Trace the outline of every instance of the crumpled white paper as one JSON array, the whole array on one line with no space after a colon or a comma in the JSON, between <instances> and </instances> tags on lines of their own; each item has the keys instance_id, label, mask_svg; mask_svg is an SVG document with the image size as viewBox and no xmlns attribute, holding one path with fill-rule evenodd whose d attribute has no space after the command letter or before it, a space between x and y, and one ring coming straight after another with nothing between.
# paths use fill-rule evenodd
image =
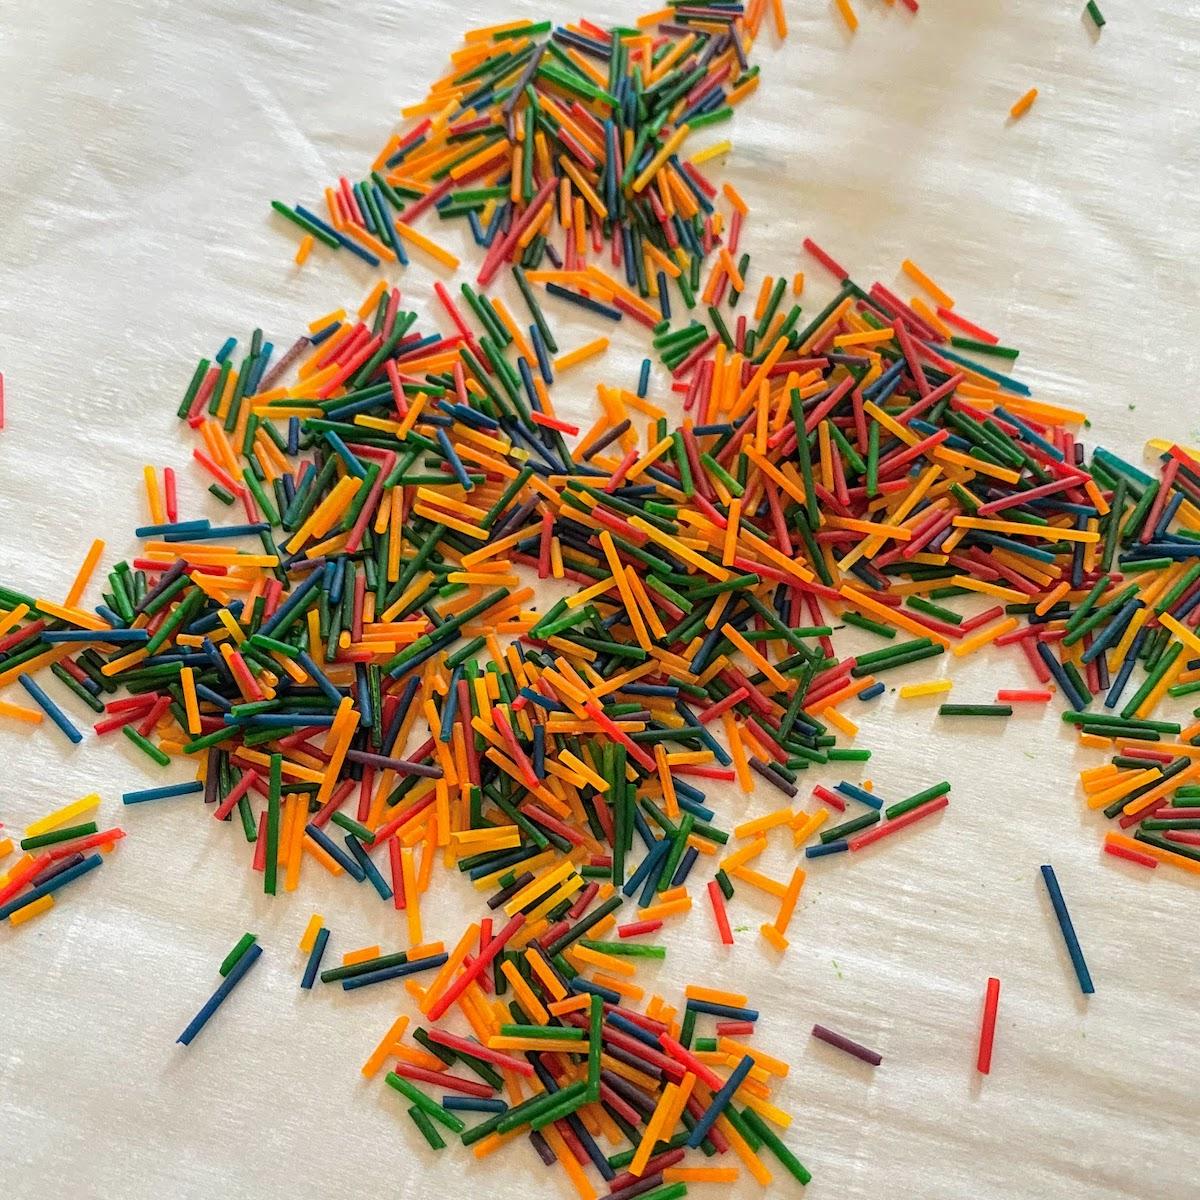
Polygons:
<instances>
[{"instance_id":1,"label":"crumpled white paper","mask_svg":"<svg viewBox=\"0 0 1200 1200\"><path fill-rule=\"evenodd\" d=\"M668 962L643 974L670 1000L691 980L740 989L763 1011L757 1044L795 1064L778 1098L795 1119L785 1138L816 1176L807 1193L821 1200L1184 1200L1197 1194L1196 878L1119 864L1101 855L1102 822L1083 808L1073 777L1100 756L1075 750L1052 711L985 728L937 721L934 701L898 703L892 694L853 714L875 756L864 772L889 799L947 777L955 787L944 815L859 857L813 861L784 959L763 947L756 931L766 911L745 886L730 907L738 946L719 951L704 902L668 931ZM109 540L107 564L136 550L130 531L144 519L141 465L176 466L186 514L218 516L173 413L197 357L258 325L286 345L312 316L360 299L374 278L354 260L317 251L303 272L291 266L294 233L268 214L268 199L314 199L334 176L359 172L383 142L401 105L421 98L466 26L520 16L573 19L581 10L544 0L496 5L132 0L6 1L0 8L0 363L8 388L8 427L0 433L0 581L59 598L95 535ZM798 247L809 234L861 277L899 286L897 264L908 254L957 298L960 309L1024 350L1018 372L1046 399L1086 407L1095 437L1138 458L1147 435L1199 441L1195 192L1199 176L1197 5L1103 0L1109 26L1097 37L1077 2L970 0L905 9L859 0L860 32L848 37L831 3L790 1L790 41L761 38L762 88L698 146L730 135L736 148L723 170L750 203L751 294L766 272L806 270L810 312L833 286ZM239 833L181 799L122 810L120 792L172 779L118 738L69 749L49 725L32 730L0 726L0 818L13 830L94 788L104 795L101 819L130 833L107 863L26 928L0 931L0 1177L9 1196L116 1199L429 1196L472 1188L497 1200L570 1194L566 1180L517 1143L482 1163L461 1149L428 1153L392 1092L357 1068L408 998L401 987L300 993L298 936L313 909L326 915L334 955L364 944L402 945L399 918L365 889L309 869L298 893L264 900ZM607 357L576 370L555 393L559 413L590 422L597 379L634 379L646 342L622 326ZM245 929L257 932L267 953L190 1050L173 1041L216 983L220 960ZM1083 1002L1038 876L1039 863L1054 862L1098 989ZM955 700L990 700L996 687L1029 682L1020 659L991 652L952 666ZM442 876L426 905L427 936L453 939L478 898ZM973 1068L985 978L1003 979L992 1075L981 1082ZM817 1020L879 1049L884 1064L873 1071L808 1038ZM723 823L776 806L764 793L719 796ZM398 282L423 312L434 275L420 254ZM561 305L551 315L568 348L602 330ZM1042 95L1022 122L1007 122L1008 106L1033 83ZM581 15L628 22L642 7L622 0ZM793 856L781 843L765 866L782 875ZM927 679L941 664L908 667L896 681ZM82 726L92 717L69 695L63 703ZM771 1195L798 1190L780 1170Z\"/></svg>"}]
</instances>

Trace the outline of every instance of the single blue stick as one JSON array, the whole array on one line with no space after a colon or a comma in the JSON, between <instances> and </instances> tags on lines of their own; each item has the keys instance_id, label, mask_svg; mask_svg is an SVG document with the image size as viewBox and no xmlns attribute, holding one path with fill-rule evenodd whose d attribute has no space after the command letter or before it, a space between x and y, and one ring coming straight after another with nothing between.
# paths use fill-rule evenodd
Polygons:
<instances>
[{"instance_id":1,"label":"single blue stick","mask_svg":"<svg viewBox=\"0 0 1200 1200\"><path fill-rule=\"evenodd\" d=\"M124 804L128 805L204 792L204 784L198 780L183 783L124 793L122 799Z\"/></svg>"},{"instance_id":2,"label":"single blue stick","mask_svg":"<svg viewBox=\"0 0 1200 1200\"><path fill-rule=\"evenodd\" d=\"M381 898L386 901L392 899L393 891L384 879L360 842L352 833L347 833L344 840L348 848L362 870L367 881L370 882Z\"/></svg>"},{"instance_id":3,"label":"single blue stick","mask_svg":"<svg viewBox=\"0 0 1200 1200\"><path fill-rule=\"evenodd\" d=\"M637 395L643 398L647 395L649 385L651 366L651 360L647 358L642 362L639 374L639 379L637 389Z\"/></svg>"},{"instance_id":4,"label":"single blue stick","mask_svg":"<svg viewBox=\"0 0 1200 1200\"><path fill-rule=\"evenodd\" d=\"M164 534L164 540L171 542L203 541L234 538L269 531L270 527L268 523L250 523L238 525L181 530L176 528Z\"/></svg>"},{"instance_id":5,"label":"single blue stick","mask_svg":"<svg viewBox=\"0 0 1200 1200\"><path fill-rule=\"evenodd\" d=\"M344 694L329 679L306 652L300 652L296 657L300 666L305 670L320 689L335 705L340 704Z\"/></svg>"},{"instance_id":6,"label":"single blue stick","mask_svg":"<svg viewBox=\"0 0 1200 1200\"><path fill-rule=\"evenodd\" d=\"M142 526L135 529L135 537L140 538L157 537L164 534L173 533L199 532L210 528L210 523L208 518L185 522L166 523Z\"/></svg>"},{"instance_id":7,"label":"single blue stick","mask_svg":"<svg viewBox=\"0 0 1200 1200\"><path fill-rule=\"evenodd\" d=\"M812 858L848 851L849 844L847 839L842 838L824 844L805 847L805 857Z\"/></svg>"},{"instance_id":8,"label":"single blue stick","mask_svg":"<svg viewBox=\"0 0 1200 1200\"><path fill-rule=\"evenodd\" d=\"M689 998L686 1002L686 1008L701 1013L724 1019L754 1022L758 1020L760 1015L758 1010L744 1007L736 1007L719 1003Z\"/></svg>"},{"instance_id":9,"label":"single blue stick","mask_svg":"<svg viewBox=\"0 0 1200 1200\"><path fill-rule=\"evenodd\" d=\"M343 989L348 991L400 978L444 965L449 956L444 953L347 978L342 981Z\"/></svg>"},{"instance_id":10,"label":"single blue stick","mask_svg":"<svg viewBox=\"0 0 1200 1200\"><path fill-rule=\"evenodd\" d=\"M713 1097L711 1104L698 1120L688 1139L687 1145L692 1148L699 1147L707 1136L712 1126L731 1101L734 1094L748 1075L754 1064L753 1058L748 1055L742 1059L721 1088Z\"/></svg>"},{"instance_id":11,"label":"single blue stick","mask_svg":"<svg viewBox=\"0 0 1200 1200\"><path fill-rule=\"evenodd\" d=\"M323 564L314 570L308 578L291 592L288 601L283 604L258 632L269 637L275 629L284 627L300 609L301 605L307 605L309 595L319 582L325 572L325 565Z\"/></svg>"},{"instance_id":12,"label":"single blue stick","mask_svg":"<svg viewBox=\"0 0 1200 1200\"><path fill-rule=\"evenodd\" d=\"M883 799L873 793L846 781L841 781L835 785L835 790L848 797L856 800L878 811L883 808Z\"/></svg>"},{"instance_id":13,"label":"single blue stick","mask_svg":"<svg viewBox=\"0 0 1200 1200\"><path fill-rule=\"evenodd\" d=\"M301 988L305 990L311 990L316 979L329 937L329 929L323 927L318 931L312 947L302 980Z\"/></svg>"},{"instance_id":14,"label":"single blue stick","mask_svg":"<svg viewBox=\"0 0 1200 1200\"><path fill-rule=\"evenodd\" d=\"M1041 865L1041 871L1044 882L1056 915L1063 937L1083 994L1093 994L1095 989L1067 908L1054 870L1051 865Z\"/></svg>"},{"instance_id":15,"label":"single blue stick","mask_svg":"<svg viewBox=\"0 0 1200 1200\"><path fill-rule=\"evenodd\" d=\"M176 1042L189 1045L228 996L261 956L263 948L256 942L250 946L179 1037Z\"/></svg>"},{"instance_id":16,"label":"single blue stick","mask_svg":"<svg viewBox=\"0 0 1200 1200\"><path fill-rule=\"evenodd\" d=\"M62 643L78 643L101 642L114 645L118 644L141 643L149 640L149 632L143 629L113 629L102 631L85 630L62 630L45 632L41 639L51 644Z\"/></svg>"},{"instance_id":17,"label":"single blue stick","mask_svg":"<svg viewBox=\"0 0 1200 1200\"><path fill-rule=\"evenodd\" d=\"M357 882L365 882L366 874L356 859L331 840L323 829L310 822L305 826L305 832Z\"/></svg>"},{"instance_id":18,"label":"single blue stick","mask_svg":"<svg viewBox=\"0 0 1200 1200\"><path fill-rule=\"evenodd\" d=\"M622 318L622 314L619 309L573 292L566 288L554 283L547 283L546 288L549 293L608 319L619 322Z\"/></svg>"},{"instance_id":19,"label":"single blue stick","mask_svg":"<svg viewBox=\"0 0 1200 1200\"><path fill-rule=\"evenodd\" d=\"M468 1096L455 1096L447 1095L442 1102L442 1106L450 1111L466 1111L496 1113L507 1112L508 1106L503 1100L490 1098L480 1098Z\"/></svg>"},{"instance_id":20,"label":"single blue stick","mask_svg":"<svg viewBox=\"0 0 1200 1200\"><path fill-rule=\"evenodd\" d=\"M436 432L436 437L439 447L452 471L465 491L471 491L474 486L461 459L454 449L444 429L438 428Z\"/></svg>"},{"instance_id":21,"label":"single blue stick","mask_svg":"<svg viewBox=\"0 0 1200 1200\"><path fill-rule=\"evenodd\" d=\"M6 919L13 913L46 895L50 894L103 864L103 858L98 852L61 871L49 879L0 907L0 920Z\"/></svg>"},{"instance_id":22,"label":"single blue stick","mask_svg":"<svg viewBox=\"0 0 1200 1200\"><path fill-rule=\"evenodd\" d=\"M626 896L631 896L644 883L646 879L657 873L670 849L670 842L666 839L662 839L656 842L624 885L623 891Z\"/></svg>"},{"instance_id":23,"label":"single blue stick","mask_svg":"<svg viewBox=\"0 0 1200 1200\"><path fill-rule=\"evenodd\" d=\"M72 743L78 744L82 739L82 735L63 712L36 682L27 674L18 674L18 680L27 692Z\"/></svg>"},{"instance_id":24,"label":"single blue stick","mask_svg":"<svg viewBox=\"0 0 1200 1200\"><path fill-rule=\"evenodd\" d=\"M226 724L236 724L253 728L285 728L294 726L317 727L328 727L332 725L335 716L305 712L287 712L262 713L236 719L226 718Z\"/></svg>"}]
</instances>

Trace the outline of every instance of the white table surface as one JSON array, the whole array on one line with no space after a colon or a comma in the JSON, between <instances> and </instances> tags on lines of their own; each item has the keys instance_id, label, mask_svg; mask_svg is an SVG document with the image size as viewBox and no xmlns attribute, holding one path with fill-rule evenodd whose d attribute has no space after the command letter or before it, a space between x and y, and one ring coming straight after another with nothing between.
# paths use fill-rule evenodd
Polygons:
<instances>
[{"instance_id":1,"label":"white table surface","mask_svg":"<svg viewBox=\"0 0 1200 1200\"><path fill-rule=\"evenodd\" d=\"M888 697L862 709L860 743L876 750L866 775L890 798L949 777L955 790L944 817L861 858L814 862L783 961L763 949L755 931L764 911L743 887L731 910L739 945L719 954L704 905L669 931L670 957L652 977L669 998L696 979L749 991L763 1012L757 1044L795 1064L779 1099L796 1117L787 1139L814 1174L813 1200L1187 1199L1200 1189L1194 1153L1200 1113L1195 877L1122 865L1100 853L1103 821L1083 808L1074 777L1102 757L1074 749L1053 712L947 733L930 704ZM173 412L197 358L258 324L285 346L313 315L359 300L374 278L354 260L317 251L302 272L290 264L295 240L267 210L268 199L316 199L327 180L363 169L403 105L421 98L466 26L522 15L572 20L580 10L546 0L485 4L211 0L7 0L0 9L0 363L7 382L8 422L0 437L0 582L61 597L93 536L108 540L107 565L136 549L131 530L144 519L141 465L176 466L186 515L217 515ZM798 244L811 234L862 278L892 283L908 254L955 295L960 309L1024 350L1020 372L1044 399L1086 407L1094 437L1138 461L1147 435L1200 442L1196 189L1200 182L1198 5L1160 0L1104 0L1109 26L1096 37L1076 0L930 0L917 18L873 0L855 0L862 28L848 38L830 3L789 0L790 40L760 39L763 86L711 140L734 138L726 172L751 204L752 291L766 269L807 270L811 312L832 288ZM52 807L99 789L104 826L119 821L130 835L104 865L28 927L0 930L0 1185L10 1197L423 1197L468 1186L497 1199L572 1194L519 1143L482 1164L460 1148L428 1153L390 1089L361 1080L357 1067L408 999L401 988L301 993L298 936L311 911L324 912L336 949L404 942L396 915L362 889L308 869L297 894L264 899L239 831L208 819L193 798L122 810L120 792L185 775L182 766L159 773L119 737L68 748L49 723L35 730L0 725L0 819L16 831ZM258 967L190 1050L174 1040L216 981L216 966L244 929L256 931L266 951ZM588 417L597 379L632 380L645 347L635 328L620 328L610 355L576 371L555 393L559 412ZM1041 862L1055 863L1098 989L1082 1000L1038 876ZM986 654L953 666L956 700L981 700L1030 678L1018 659ZM443 875L426 903L428 936L453 939L478 901ZM1004 980L992 1075L981 1082L973 1065L984 981L992 972ZM883 1052L874 1072L810 1041L813 1021L827 1022ZM423 310L435 276L419 255L399 283ZM728 821L775 806L762 795L720 797ZM591 336L592 324L555 310L564 346ZM1023 122L1008 123L1007 107L1033 83L1042 96ZM643 5L604 4L602 18L629 20ZM782 874L792 856L776 846L767 867ZM85 726L93 717L69 695L64 706ZM797 1189L780 1171L772 1196ZM894 678L927 678L926 663Z\"/></svg>"}]
</instances>

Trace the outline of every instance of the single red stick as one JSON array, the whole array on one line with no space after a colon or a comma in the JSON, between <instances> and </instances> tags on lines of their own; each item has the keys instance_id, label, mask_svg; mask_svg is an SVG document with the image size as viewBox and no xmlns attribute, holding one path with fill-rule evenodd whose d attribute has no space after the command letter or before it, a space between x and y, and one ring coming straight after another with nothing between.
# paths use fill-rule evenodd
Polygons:
<instances>
[{"instance_id":1,"label":"single red stick","mask_svg":"<svg viewBox=\"0 0 1200 1200\"><path fill-rule=\"evenodd\" d=\"M977 1062L977 1071L982 1074L990 1073L998 1003L1000 988L999 978L989 977L987 983Z\"/></svg>"}]
</instances>

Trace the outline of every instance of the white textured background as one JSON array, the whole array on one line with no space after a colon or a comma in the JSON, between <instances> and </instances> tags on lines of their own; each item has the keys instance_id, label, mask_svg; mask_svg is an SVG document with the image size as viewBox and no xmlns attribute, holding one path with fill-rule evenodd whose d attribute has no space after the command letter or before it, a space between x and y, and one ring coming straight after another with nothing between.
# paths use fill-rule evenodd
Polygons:
<instances>
[{"instance_id":1,"label":"white textured background","mask_svg":"<svg viewBox=\"0 0 1200 1200\"><path fill-rule=\"evenodd\" d=\"M890 799L947 776L956 789L944 817L859 857L815 862L781 963L748 931L728 955L716 953L705 906L672 930L660 991L699 978L751 992L763 1011L758 1044L795 1063L780 1100L796 1117L787 1139L814 1173L815 1200L988 1198L1186 1200L1200 1187L1193 1149L1200 1126L1196 879L1123 865L1100 854L1101 823L1081 807L1073 774L1100 757L1074 751L1052 713L986 729L938 730L932 704L888 698L863 712L860 742L877 750L867 773ZM580 10L545 0L484 4L213 0L1 0L0 30L0 363L8 388L8 427L0 435L0 581L60 598L93 536L106 537L113 557L134 552L143 462L179 469L183 513L216 515L173 413L197 357L258 325L285 347L310 317L361 297L373 277L354 260L317 251L302 273L290 265L295 239L268 214L267 199L317 199L323 182L362 171L403 105L421 98L465 26L520 15L573 18ZM808 271L810 312L831 290L798 245L810 233L858 274L890 283L909 254L957 297L960 309L1024 349L1020 371L1045 399L1086 406L1097 438L1137 459L1148 434L1200 441L1198 251L1200 5L1191 0L1104 0L1109 26L1097 37L1075 0L930 0L919 15L858 0L862 29L851 39L824 0L787 0L792 36L782 49L764 32L762 89L708 139L734 138L728 173L751 203L752 293L767 268ZM120 792L167 778L119 739L69 749L49 724L32 731L0 727L0 816L13 830L93 788L103 792L102 825L120 821L130 834L113 857L29 927L0 930L0 1185L10 1197L124 1198L432 1195L467 1184L499 1199L568 1195L566 1181L517 1144L481 1167L461 1149L429 1155L390 1090L360 1080L357 1066L407 999L400 984L357 992L299 991L298 933L314 908L333 926L332 951L403 940L396 916L366 890L309 868L297 894L264 901L238 829L206 819L193 798L121 811ZM173 1041L214 984L219 960L246 928L267 948L260 965L189 1051ZM624 328L607 359L576 371L555 394L560 411L585 416L597 377L634 379L643 344ZM1055 863L1098 988L1082 1002L1036 869ZM995 688L1028 681L1019 661L993 655L957 670L955 700L990 700ZM972 1070L984 979L1003 978L993 1074L981 1083ZM443 876L427 905L429 936L455 937L471 899ZM883 1052L875 1072L809 1042L814 1020L837 1026ZM421 305L434 278L419 253L400 285ZM1007 107L1032 83L1043 95L1025 121L1008 124ZM756 929L763 912L743 886L732 921ZM763 795L721 805L729 820L776 804ZM643 6L620 0L584 15L629 20ZM564 347L591 334L554 312ZM93 718L69 695L64 706L84 725ZM796 1189L780 1171L772 1195ZM928 663L896 678L926 678Z\"/></svg>"}]
</instances>

